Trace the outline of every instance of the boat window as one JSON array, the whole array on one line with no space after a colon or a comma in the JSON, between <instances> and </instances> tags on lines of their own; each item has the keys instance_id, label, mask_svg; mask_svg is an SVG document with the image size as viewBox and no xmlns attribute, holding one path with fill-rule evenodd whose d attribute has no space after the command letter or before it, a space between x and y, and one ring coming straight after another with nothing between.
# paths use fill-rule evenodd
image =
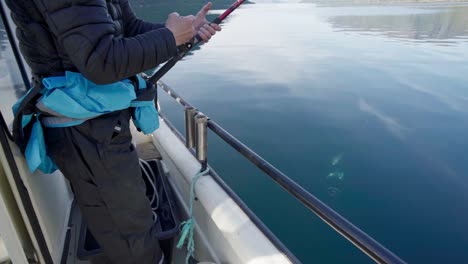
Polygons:
<instances>
[{"instance_id":1,"label":"boat window","mask_svg":"<svg viewBox=\"0 0 468 264\"><path fill-rule=\"evenodd\" d=\"M11 108L14 103L27 91L22 80L19 69L14 56L4 25L0 20L0 109L6 120L7 124L11 124L13 118L13 114Z\"/></svg>"}]
</instances>

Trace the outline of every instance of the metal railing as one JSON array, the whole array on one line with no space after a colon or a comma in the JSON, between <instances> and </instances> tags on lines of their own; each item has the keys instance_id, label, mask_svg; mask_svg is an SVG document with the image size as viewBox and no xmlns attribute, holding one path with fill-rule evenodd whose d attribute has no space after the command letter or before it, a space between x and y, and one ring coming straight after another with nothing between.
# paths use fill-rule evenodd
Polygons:
<instances>
[{"instance_id":1,"label":"metal railing","mask_svg":"<svg viewBox=\"0 0 468 264\"><path fill-rule=\"evenodd\" d=\"M196 148L195 154L203 168L207 168L206 128L208 128L257 167L261 170L290 194L337 232L348 240L377 263L406 263L396 255L328 206L319 199L310 193L278 169L264 159L224 129L218 124L199 111L193 106L176 93L173 89L161 81L158 81L158 86L185 108L185 142L188 149ZM173 126L171 130L176 130Z\"/></svg>"}]
</instances>

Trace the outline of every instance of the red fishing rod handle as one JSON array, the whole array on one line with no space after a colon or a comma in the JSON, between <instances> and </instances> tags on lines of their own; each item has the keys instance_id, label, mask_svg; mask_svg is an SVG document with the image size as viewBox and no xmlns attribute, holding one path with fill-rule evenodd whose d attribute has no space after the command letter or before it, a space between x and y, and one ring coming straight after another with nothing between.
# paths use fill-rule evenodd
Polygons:
<instances>
[{"instance_id":1,"label":"red fishing rod handle","mask_svg":"<svg viewBox=\"0 0 468 264\"><path fill-rule=\"evenodd\" d=\"M212 21L211 24L218 24L218 25L226 18L235 10L242 4L246 1L244 0L238 0L234 3L226 10L219 16ZM202 41L202 38L197 34L191 42L186 44L185 45L191 48L191 46L195 45Z\"/></svg>"},{"instance_id":2,"label":"red fishing rod handle","mask_svg":"<svg viewBox=\"0 0 468 264\"><path fill-rule=\"evenodd\" d=\"M219 24L228 16L236 9L242 4L246 1L244 0L238 0L233 4L222 14L211 23L214 23Z\"/></svg>"}]
</instances>

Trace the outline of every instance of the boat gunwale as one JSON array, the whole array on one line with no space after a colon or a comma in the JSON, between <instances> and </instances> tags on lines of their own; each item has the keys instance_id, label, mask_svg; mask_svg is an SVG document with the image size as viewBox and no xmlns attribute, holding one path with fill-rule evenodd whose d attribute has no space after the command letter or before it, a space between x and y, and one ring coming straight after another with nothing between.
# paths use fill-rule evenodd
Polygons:
<instances>
[{"instance_id":1,"label":"boat gunwale","mask_svg":"<svg viewBox=\"0 0 468 264\"><path fill-rule=\"evenodd\" d=\"M221 188L239 207L247 216L252 223L262 232L277 249L277 250L283 254L293 263L302 263L281 241L265 224L248 206L222 179L216 171L208 163L209 174L212 178ZM180 132L168 119L164 114L160 113L160 116L167 126L185 146L186 141L184 137ZM196 159L196 152L192 149L186 149L193 155Z\"/></svg>"}]
</instances>

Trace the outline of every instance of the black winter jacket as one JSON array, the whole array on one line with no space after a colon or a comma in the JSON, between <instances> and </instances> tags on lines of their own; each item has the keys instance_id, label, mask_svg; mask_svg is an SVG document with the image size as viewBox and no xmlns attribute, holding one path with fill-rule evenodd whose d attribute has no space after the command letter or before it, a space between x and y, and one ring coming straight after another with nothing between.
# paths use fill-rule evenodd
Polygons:
<instances>
[{"instance_id":1,"label":"black winter jacket","mask_svg":"<svg viewBox=\"0 0 468 264\"><path fill-rule=\"evenodd\" d=\"M60 75L65 71L79 71L90 80L98 84L105 84L115 82L152 68L172 57L176 52L176 45L173 33L161 24L154 24L142 21L136 17L130 6L128 0L5 0L12 11L12 16L17 26L17 35L22 53L34 74L45 76Z\"/></svg>"}]
</instances>

